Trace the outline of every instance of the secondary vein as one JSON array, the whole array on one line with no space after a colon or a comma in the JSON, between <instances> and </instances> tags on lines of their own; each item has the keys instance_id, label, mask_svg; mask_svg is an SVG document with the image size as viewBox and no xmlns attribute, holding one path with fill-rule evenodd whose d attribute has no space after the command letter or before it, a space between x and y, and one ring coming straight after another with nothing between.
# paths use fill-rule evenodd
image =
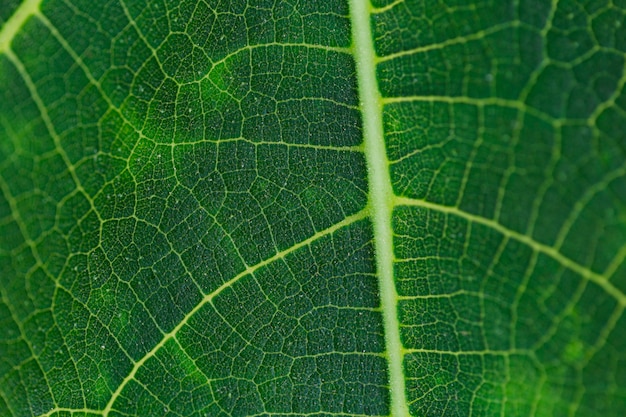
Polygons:
<instances>
[{"instance_id":1,"label":"secondary vein","mask_svg":"<svg viewBox=\"0 0 626 417\"><path fill-rule=\"evenodd\" d=\"M0 53L2 53L10 48L10 44L16 35L30 16L39 13L39 8L42 0L26 0L19 6L1 28L0 33Z\"/></svg>"},{"instance_id":2,"label":"secondary vein","mask_svg":"<svg viewBox=\"0 0 626 417\"><path fill-rule=\"evenodd\" d=\"M355 59L363 123L364 145L368 171L369 195L369 204L373 225L381 305L383 316L386 348L388 361L391 402L391 415L397 417L409 415L405 392L405 382L402 364L403 356L397 313L397 294L395 286L393 270L393 235L391 221L393 206L393 193L385 147L382 118L383 105L376 79L376 60L370 24L371 6L367 0L350 0L350 13L352 25L353 52Z\"/></svg>"},{"instance_id":3,"label":"secondary vein","mask_svg":"<svg viewBox=\"0 0 626 417\"><path fill-rule=\"evenodd\" d=\"M210 293L205 295L201 301L192 309L185 316L172 330L163 335L162 339L148 352L140 359L135 362L131 370L118 386L111 396L107 404L102 412L105 417L111 412L116 401L130 381L134 380L139 369L163 347L169 339L175 338L178 333L189 321L196 313L220 294L227 288L232 287L236 282L273 262L284 258L288 255L303 247L310 245L317 240L330 235L342 228L350 225L365 218L366 210L362 210L345 218L341 221L326 229L319 231L308 238L288 248L276 253L275 255L267 259L245 269Z\"/></svg>"}]
</instances>

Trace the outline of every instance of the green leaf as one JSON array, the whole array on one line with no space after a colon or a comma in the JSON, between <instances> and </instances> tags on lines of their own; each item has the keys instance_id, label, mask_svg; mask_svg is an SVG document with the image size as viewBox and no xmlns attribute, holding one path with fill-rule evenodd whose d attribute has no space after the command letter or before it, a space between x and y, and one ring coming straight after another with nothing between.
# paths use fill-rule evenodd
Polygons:
<instances>
[{"instance_id":1,"label":"green leaf","mask_svg":"<svg viewBox=\"0 0 626 417\"><path fill-rule=\"evenodd\" d=\"M624 416L626 412L626 4L624 0L345 0L172 1L0 0L0 416L473 416Z\"/></svg>"}]
</instances>

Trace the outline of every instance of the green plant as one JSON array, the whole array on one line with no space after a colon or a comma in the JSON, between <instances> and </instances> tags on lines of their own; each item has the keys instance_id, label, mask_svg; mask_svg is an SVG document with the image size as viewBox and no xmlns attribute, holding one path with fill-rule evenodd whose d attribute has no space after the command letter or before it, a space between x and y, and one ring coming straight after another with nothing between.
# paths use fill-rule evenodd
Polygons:
<instances>
[{"instance_id":1,"label":"green plant","mask_svg":"<svg viewBox=\"0 0 626 417\"><path fill-rule=\"evenodd\" d=\"M232 416L273 415L554 416L623 416L626 412L626 262L626 69L626 3L622 0L374 0L371 6L363 0L148 1L0 0L0 416Z\"/></svg>"}]
</instances>

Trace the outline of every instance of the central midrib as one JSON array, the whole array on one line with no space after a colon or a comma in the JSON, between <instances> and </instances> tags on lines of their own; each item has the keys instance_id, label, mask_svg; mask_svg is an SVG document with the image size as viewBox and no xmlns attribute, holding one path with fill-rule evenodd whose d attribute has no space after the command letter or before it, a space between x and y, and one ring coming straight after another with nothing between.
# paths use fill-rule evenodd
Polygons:
<instances>
[{"instance_id":1,"label":"central midrib","mask_svg":"<svg viewBox=\"0 0 626 417\"><path fill-rule=\"evenodd\" d=\"M391 416L398 417L409 416L405 393L405 383L402 363L403 358L397 313L397 293L395 287L393 269L393 237L391 221L393 206L393 193L384 141L382 117L382 102L376 79L376 61L370 25L370 5L368 0L350 0L350 13L352 28L353 52L355 60L362 117L365 152L368 170L369 204L373 225L378 279L385 336L385 340L389 372L389 385L391 401Z\"/></svg>"}]
</instances>

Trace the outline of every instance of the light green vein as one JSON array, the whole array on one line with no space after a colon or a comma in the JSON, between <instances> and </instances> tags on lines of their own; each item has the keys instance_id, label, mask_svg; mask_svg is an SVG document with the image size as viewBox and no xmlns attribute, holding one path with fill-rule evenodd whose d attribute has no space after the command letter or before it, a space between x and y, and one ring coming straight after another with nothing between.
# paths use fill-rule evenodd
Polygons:
<instances>
[{"instance_id":1,"label":"light green vein","mask_svg":"<svg viewBox=\"0 0 626 417\"><path fill-rule=\"evenodd\" d=\"M303 413L280 413L272 412L271 415L273 417L317 417L321 414L319 412ZM342 417L386 417L384 416L378 416L370 414L358 414L352 413L350 414L342 413L324 412L323 416ZM268 416L268 412L264 411L262 413L246 416L249 417L264 417Z\"/></svg>"},{"instance_id":2,"label":"light green vein","mask_svg":"<svg viewBox=\"0 0 626 417\"><path fill-rule=\"evenodd\" d=\"M536 354L532 350L524 349L496 350L476 350L454 351L448 351L433 349L406 349L405 354L433 354L462 357L463 356L504 356L521 355L532 356Z\"/></svg>"},{"instance_id":3,"label":"light green vein","mask_svg":"<svg viewBox=\"0 0 626 417\"><path fill-rule=\"evenodd\" d=\"M103 411L89 409L83 408L85 409L74 409L68 408L56 407L43 414L38 415L37 417L50 417L57 414L64 414L68 413L72 415L80 413L82 416L89 415L101 415Z\"/></svg>"},{"instance_id":4,"label":"light green vein","mask_svg":"<svg viewBox=\"0 0 626 417\"><path fill-rule=\"evenodd\" d=\"M9 49L12 41L30 16L39 13L39 10L42 0L25 0L15 11L9 19L4 25L0 31L0 54Z\"/></svg>"},{"instance_id":5,"label":"light green vein","mask_svg":"<svg viewBox=\"0 0 626 417\"><path fill-rule=\"evenodd\" d=\"M382 109L383 105L377 85L375 64L376 60L370 24L371 5L365 0L350 0L353 44L363 122L364 145L368 171L369 195L369 204L373 223L378 277L389 370L389 379L391 402L391 415L397 417L409 415L406 399L402 349L397 312L397 293L395 287L393 268L393 235L391 221L393 194L384 140L382 117Z\"/></svg>"},{"instance_id":6,"label":"light green vein","mask_svg":"<svg viewBox=\"0 0 626 417\"><path fill-rule=\"evenodd\" d=\"M509 29L518 27L520 25L519 21L513 21L500 24L494 26L477 32L475 33L449 39L443 42L426 45L411 49L401 51L380 57L377 62L380 63L407 56L427 52L432 50L443 49L450 46L467 43L471 41L480 40L490 35Z\"/></svg>"},{"instance_id":7,"label":"light green vein","mask_svg":"<svg viewBox=\"0 0 626 417\"><path fill-rule=\"evenodd\" d=\"M64 162L70 175L74 182L77 190L83 194L89 203L94 213L102 225L102 220L99 212L96 208L92 197L88 194L78 176L74 165L71 161L65 150L61 144L61 139L55 129L55 126L49 114L46 106L38 91L35 83L28 72L24 64L12 50L5 50L6 55L16 68L29 91L32 99L37 107L46 128L55 145L56 151Z\"/></svg>"},{"instance_id":8,"label":"light green vein","mask_svg":"<svg viewBox=\"0 0 626 417\"><path fill-rule=\"evenodd\" d=\"M396 0L391 3L385 6L379 7L372 7L370 12L374 15L375 14L381 14L391 10L392 9L400 5L401 4L405 3L405 0Z\"/></svg>"},{"instance_id":9,"label":"light green vein","mask_svg":"<svg viewBox=\"0 0 626 417\"><path fill-rule=\"evenodd\" d=\"M185 316L176 327L175 327L168 333L164 335L160 342L156 344L153 348L134 364L133 368L116 389L103 411L103 415L107 416L116 400L120 395L124 388L130 381L134 379L136 374L146 361L155 355L158 350L165 345L165 343L176 335L190 319L195 314L204 306L209 303L218 295L226 289L233 285L244 277L253 273L261 268L270 264L278 260L283 259L289 254L299 249L309 245L319 239L332 234L338 230L365 218L369 215L366 209L361 211L345 218L345 219L326 229L321 231L291 247L277 253L273 256L255 265L250 266L212 292L204 296L202 300L191 310Z\"/></svg>"},{"instance_id":10,"label":"light green vein","mask_svg":"<svg viewBox=\"0 0 626 417\"><path fill-rule=\"evenodd\" d=\"M563 223L557 235L554 246L557 250L561 248L564 243L574 224L578 220L580 215L593 199L601 193L607 190L612 182L625 176L626 176L626 162L616 169L609 172L598 181L587 189L573 206L569 215ZM607 272L604 276L610 276L612 273ZM608 270L610 270L614 267L609 266ZM616 267L620 265L615 265Z\"/></svg>"},{"instance_id":11,"label":"light green vein","mask_svg":"<svg viewBox=\"0 0 626 417\"><path fill-rule=\"evenodd\" d=\"M477 97L459 96L419 95L417 96L409 96L387 97L383 98L383 104L423 102L428 103L444 103L452 105L459 104L465 104L479 107L490 106L497 106L505 108L509 108L524 112L535 117L556 128L560 128L562 122L557 120L552 116L537 109L519 100L514 100L498 97L487 97L481 98Z\"/></svg>"},{"instance_id":12,"label":"light green vein","mask_svg":"<svg viewBox=\"0 0 626 417\"><path fill-rule=\"evenodd\" d=\"M600 287L608 294L614 298L621 306L626 306L626 295L616 287L604 276L599 274L567 257L553 247L539 242L535 240L530 236L512 230L493 220L488 219L463 211L456 207L446 206L422 200L403 197L396 197L395 205L417 206L443 213L451 214L465 219L473 223L481 224L494 230L509 238L513 239L525 244L537 252L542 253L558 262L564 267L578 274L585 279L594 283Z\"/></svg>"}]
</instances>

